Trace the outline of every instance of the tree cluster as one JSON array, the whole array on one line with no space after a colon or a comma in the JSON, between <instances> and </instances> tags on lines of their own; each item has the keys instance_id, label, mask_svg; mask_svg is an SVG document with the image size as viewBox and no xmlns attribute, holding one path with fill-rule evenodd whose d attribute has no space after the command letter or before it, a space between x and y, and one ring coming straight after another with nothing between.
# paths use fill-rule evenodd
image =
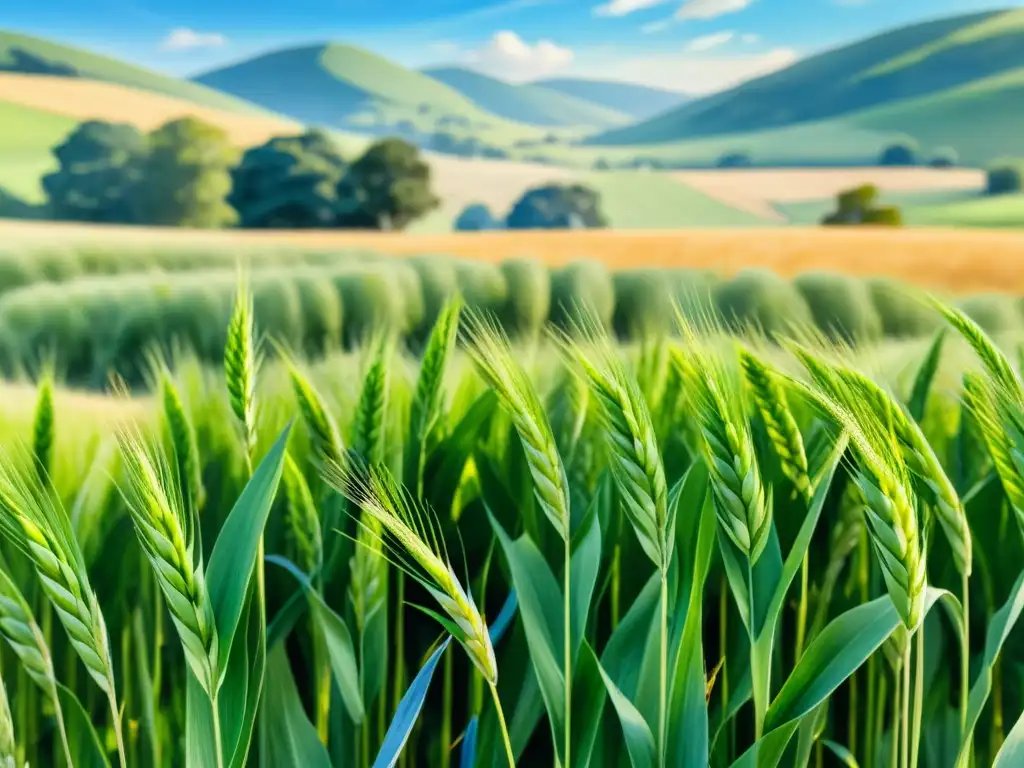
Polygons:
<instances>
[{"instance_id":1,"label":"tree cluster","mask_svg":"<svg viewBox=\"0 0 1024 768\"><path fill-rule=\"evenodd\" d=\"M354 161L345 160L327 133L314 129L298 135L276 137L240 153L223 130L193 117L174 120L147 134L130 125L91 121L81 124L53 151L59 167L42 181L53 218L87 222L197 227L294 228L339 227L400 230L441 203L432 191L430 169L415 146L398 138L385 138L373 144Z\"/></svg>"},{"instance_id":2,"label":"tree cluster","mask_svg":"<svg viewBox=\"0 0 1024 768\"><path fill-rule=\"evenodd\" d=\"M824 217L821 223L825 225L879 225L902 226L902 215L899 207L888 205L877 205L879 192L875 185L867 184L837 194L837 209Z\"/></svg>"},{"instance_id":3,"label":"tree cluster","mask_svg":"<svg viewBox=\"0 0 1024 768\"><path fill-rule=\"evenodd\" d=\"M601 208L601 199L599 193L581 184L560 185L552 183L529 189L515 202L503 220L495 217L487 206L477 203L470 205L460 214L455 223L455 230L472 231L495 229L542 229L599 228L608 226L608 220Z\"/></svg>"}]
</instances>

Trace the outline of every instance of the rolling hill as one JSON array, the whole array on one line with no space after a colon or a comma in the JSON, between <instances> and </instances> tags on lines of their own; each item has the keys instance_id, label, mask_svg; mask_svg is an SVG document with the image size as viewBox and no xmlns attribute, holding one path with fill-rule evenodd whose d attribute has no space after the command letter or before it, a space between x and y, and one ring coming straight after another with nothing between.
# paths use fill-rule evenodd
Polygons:
<instances>
[{"instance_id":1,"label":"rolling hill","mask_svg":"<svg viewBox=\"0 0 1024 768\"><path fill-rule=\"evenodd\" d=\"M640 145L782 128L802 123L828 120L873 108L931 96L1024 67L1024 9L963 15L903 27L804 59L790 67L722 92L687 104L643 122L589 138L588 143L603 145Z\"/></svg>"},{"instance_id":2,"label":"rolling hill","mask_svg":"<svg viewBox=\"0 0 1024 768\"><path fill-rule=\"evenodd\" d=\"M678 106L690 100L688 96L675 92L642 85L605 80L578 78L553 78L537 81L533 85L587 101L628 115L635 120L644 120Z\"/></svg>"},{"instance_id":3,"label":"rolling hill","mask_svg":"<svg viewBox=\"0 0 1024 768\"><path fill-rule=\"evenodd\" d=\"M329 43L275 51L196 76L194 82L222 91L309 124L348 128L369 133L396 132L414 136L441 130L452 134L508 143L521 138L540 138L544 133L542 129L509 120L487 112L454 89L422 73L408 69L371 52L351 45Z\"/></svg>"},{"instance_id":4,"label":"rolling hill","mask_svg":"<svg viewBox=\"0 0 1024 768\"><path fill-rule=\"evenodd\" d=\"M0 31L0 72L10 72L98 80L160 94L220 110L265 114L265 110L253 104L196 83L167 76L111 58L61 44L17 33Z\"/></svg>"},{"instance_id":5,"label":"rolling hill","mask_svg":"<svg viewBox=\"0 0 1024 768\"><path fill-rule=\"evenodd\" d=\"M631 121L631 116L623 112L540 85L530 84L516 85L465 68L455 67L437 67L420 70L426 75L454 89L483 109L496 115L518 122L543 126L588 126L597 129L623 125Z\"/></svg>"}]
</instances>

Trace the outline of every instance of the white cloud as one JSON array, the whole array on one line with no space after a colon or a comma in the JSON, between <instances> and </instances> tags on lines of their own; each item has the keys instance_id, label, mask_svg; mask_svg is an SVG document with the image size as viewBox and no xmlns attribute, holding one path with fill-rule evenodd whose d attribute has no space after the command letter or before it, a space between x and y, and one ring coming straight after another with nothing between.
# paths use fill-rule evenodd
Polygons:
<instances>
[{"instance_id":1,"label":"white cloud","mask_svg":"<svg viewBox=\"0 0 1024 768\"><path fill-rule=\"evenodd\" d=\"M712 19L724 15L737 12L743 10L751 4L753 0L685 0L683 5L676 11L675 18L682 20L693 19Z\"/></svg>"},{"instance_id":2,"label":"white cloud","mask_svg":"<svg viewBox=\"0 0 1024 768\"><path fill-rule=\"evenodd\" d=\"M751 44L756 43L760 41L760 37L758 34L748 33L742 35L740 39L742 43L747 44Z\"/></svg>"},{"instance_id":3,"label":"white cloud","mask_svg":"<svg viewBox=\"0 0 1024 768\"><path fill-rule=\"evenodd\" d=\"M602 77L627 82L639 83L694 95L702 95L723 90L754 78L782 69L798 60L799 56L794 49L780 47L758 54L731 56L706 56L689 53L680 53L618 58L612 57L587 62L588 66L573 66L573 73L582 76Z\"/></svg>"},{"instance_id":4,"label":"white cloud","mask_svg":"<svg viewBox=\"0 0 1024 768\"><path fill-rule=\"evenodd\" d=\"M644 34L651 34L660 32L670 27L674 23L674 19L665 19L660 21L650 22L641 26L641 32Z\"/></svg>"},{"instance_id":5,"label":"white cloud","mask_svg":"<svg viewBox=\"0 0 1024 768\"><path fill-rule=\"evenodd\" d=\"M594 13L599 16L610 16L615 17L627 15L636 11L642 10L665 3L668 0L609 0L609 2L594 7Z\"/></svg>"},{"instance_id":6,"label":"white cloud","mask_svg":"<svg viewBox=\"0 0 1024 768\"><path fill-rule=\"evenodd\" d=\"M540 40L531 45L513 32L508 30L495 33L485 46L465 54L464 61L481 71L514 82L526 81L550 75L562 70L572 63L574 57L572 51L549 40Z\"/></svg>"},{"instance_id":7,"label":"white cloud","mask_svg":"<svg viewBox=\"0 0 1024 768\"><path fill-rule=\"evenodd\" d=\"M735 33L731 31L723 31L702 36L692 39L686 46L686 51L699 52L707 51L714 48L719 47L729 42L735 37Z\"/></svg>"},{"instance_id":8,"label":"white cloud","mask_svg":"<svg viewBox=\"0 0 1024 768\"><path fill-rule=\"evenodd\" d=\"M221 47L227 44L227 38L219 33L203 33L187 28L177 28L172 30L162 42L160 48L166 51L178 51L202 48Z\"/></svg>"}]
</instances>

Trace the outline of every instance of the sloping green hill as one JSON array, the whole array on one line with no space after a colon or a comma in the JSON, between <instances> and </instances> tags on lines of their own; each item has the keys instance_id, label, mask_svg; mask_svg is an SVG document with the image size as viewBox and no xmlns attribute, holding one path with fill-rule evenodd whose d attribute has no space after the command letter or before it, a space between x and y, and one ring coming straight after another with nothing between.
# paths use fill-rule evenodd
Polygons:
<instances>
[{"instance_id":1,"label":"sloping green hill","mask_svg":"<svg viewBox=\"0 0 1024 768\"><path fill-rule=\"evenodd\" d=\"M1024 66L1024 9L965 15L907 26L802 60L783 70L689 104L648 121L593 137L590 144L648 144L707 136L756 131L833 118L873 107L923 97Z\"/></svg>"},{"instance_id":2,"label":"sloping green hill","mask_svg":"<svg viewBox=\"0 0 1024 768\"><path fill-rule=\"evenodd\" d=\"M538 85L515 85L468 69L456 67L437 67L422 70L423 74L449 86L486 111L517 122L546 126L586 126L596 128L606 128L631 122L628 114Z\"/></svg>"},{"instance_id":3,"label":"sloping green hill","mask_svg":"<svg viewBox=\"0 0 1024 768\"><path fill-rule=\"evenodd\" d=\"M422 73L408 69L364 49L344 44L331 43L275 51L197 76L195 81L307 123L375 132L427 133L439 130L461 135L531 138L543 135L540 129L513 122L484 111L454 89Z\"/></svg>"},{"instance_id":4,"label":"sloping green hill","mask_svg":"<svg viewBox=\"0 0 1024 768\"><path fill-rule=\"evenodd\" d=\"M636 120L643 120L679 106L691 99L679 93L643 85L595 79L575 78L552 78L532 83L551 91L555 91L624 113Z\"/></svg>"},{"instance_id":5,"label":"sloping green hill","mask_svg":"<svg viewBox=\"0 0 1024 768\"><path fill-rule=\"evenodd\" d=\"M200 105L231 111L262 113L266 111L254 105L199 84L166 76L105 56L22 34L0 31L0 71L21 72L36 74L52 74L71 77L80 77L109 82L184 99Z\"/></svg>"}]
</instances>

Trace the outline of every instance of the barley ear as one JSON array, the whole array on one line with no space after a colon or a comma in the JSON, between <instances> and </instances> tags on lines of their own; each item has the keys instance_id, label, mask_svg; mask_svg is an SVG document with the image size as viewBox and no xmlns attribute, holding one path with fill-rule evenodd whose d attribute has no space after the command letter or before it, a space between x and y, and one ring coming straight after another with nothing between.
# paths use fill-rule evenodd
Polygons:
<instances>
[{"instance_id":1,"label":"barley ear","mask_svg":"<svg viewBox=\"0 0 1024 768\"><path fill-rule=\"evenodd\" d=\"M16 754L15 732L14 725L6 689L2 676L0 676L0 758L11 762Z\"/></svg>"},{"instance_id":2,"label":"barley ear","mask_svg":"<svg viewBox=\"0 0 1024 768\"><path fill-rule=\"evenodd\" d=\"M485 680L492 685L497 683L498 672L496 660L487 627L470 593L462 585L450 563L439 524L433 511L412 497L408 490L397 483L384 467L369 467L355 459L342 466L331 463L325 470L325 480L366 514L376 519L380 526L382 547L386 546L395 565L423 586L441 606L445 616L435 615L462 646Z\"/></svg>"},{"instance_id":3,"label":"barley ear","mask_svg":"<svg viewBox=\"0 0 1024 768\"><path fill-rule=\"evenodd\" d=\"M259 346L256 337L253 297L246 277L241 275L228 328L224 360L225 375L231 408L241 428L243 445L247 460L251 463L256 437L256 408L255 387L260 358Z\"/></svg>"},{"instance_id":4,"label":"barley ear","mask_svg":"<svg viewBox=\"0 0 1024 768\"><path fill-rule=\"evenodd\" d=\"M790 409L783 384L776 372L767 362L747 348L741 345L739 351L742 370L757 409L761 416L770 440L780 461L782 469L805 503L809 503L812 492L806 453L802 436Z\"/></svg>"},{"instance_id":5,"label":"barley ear","mask_svg":"<svg viewBox=\"0 0 1024 768\"><path fill-rule=\"evenodd\" d=\"M136 432L126 428L119 436L129 485L123 493L139 542L152 567L183 646L185 658L199 682L210 697L215 699L218 685L218 644L212 603L206 588L201 552L197 551L191 517L185 508L176 474L169 462L152 442L148 442Z\"/></svg>"},{"instance_id":6,"label":"barley ear","mask_svg":"<svg viewBox=\"0 0 1024 768\"><path fill-rule=\"evenodd\" d=\"M314 501L306 479L292 455L286 454L282 477L287 505L287 524L300 564L306 573L313 573L319 570L322 562L323 552L321 525Z\"/></svg>"},{"instance_id":7,"label":"barley ear","mask_svg":"<svg viewBox=\"0 0 1024 768\"><path fill-rule=\"evenodd\" d=\"M37 398L33 422L33 439L32 450L35 462L36 470L39 474L41 480L45 485L52 472L53 450L55 435L54 382L52 373L48 368L39 380Z\"/></svg>"},{"instance_id":8,"label":"barley ear","mask_svg":"<svg viewBox=\"0 0 1024 768\"><path fill-rule=\"evenodd\" d=\"M330 413L322 396L284 348L279 346L277 350L287 369L297 403L312 444L314 456L323 465L329 463L344 464L345 448L335 421Z\"/></svg>"},{"instance_id":9,"label":"barley ear","mask_svg":"<svg viewBox=\"0 0 1024 768\"><path fill-rule=\"evenodd\" d=\"M542 511L564 542L571 537L568 481L549 420L538 393L524 368L516 358L507 336L493 321L476 312L467 315L467 334L470 355L485 382L496 392L503 409L511 420L522 445L533 481L534 494Z\"/></svg>"},{"instance_id":10,"label":"barley ear","mask_svg":"<svg viewBox=\"0 0 1024 768\"><path fill-rule=\"evenodd\" d=\"M1022 399L1021 380L1006 355L1002 353L982 328L962 311L931 297L931 303L960 335L968 342L992 377L1019 403Z\"/></svg>"},{"instance_id":11,"label":"barley ear","mask_svg":"<svg viewBox=\"0 0 1024 768\"><path fill-rule=\"evenodd\" d=\"M185 499L189 512L199 513L205 505L205 490L202 479L201 464L196 434L192 421L185 408L179 391L168 369L162 368L160 375L160 387L163 423L166 439L172 450L176 465L177 475L185 491Z\"/></svg>"},{"instance_id":12,"label":"barley ear","mask_svg":"<svg viewBox=\"0 0 1024 768\"><path fill-rule=\"evenodd\" d=\"M415 473L416 485L420 485L430 438L442 415L444 392L444 380L456 343L463 304L460 296L456 294L447 300L440 312L428 339L422 358L411 404L410 419L410 448L412 452L410 463Z\"/></svg>"},{"instance_id":13,"label":"barley ear","mask_svg":"<svg viewBox=\"0 0 1024 768\"><path fill-rule=\"evenodd\" d=\"M624 509L645 552L663 574L670 565L675 534L674 507L669 506L667 483L653 420L636 377L629 372L607 336L593 319L585 318L572 335L564 334L559 338L564 353L577 364L586 377L599 409L610 450L611 470L624 504Z\"/></svg>"}]
</instances>

